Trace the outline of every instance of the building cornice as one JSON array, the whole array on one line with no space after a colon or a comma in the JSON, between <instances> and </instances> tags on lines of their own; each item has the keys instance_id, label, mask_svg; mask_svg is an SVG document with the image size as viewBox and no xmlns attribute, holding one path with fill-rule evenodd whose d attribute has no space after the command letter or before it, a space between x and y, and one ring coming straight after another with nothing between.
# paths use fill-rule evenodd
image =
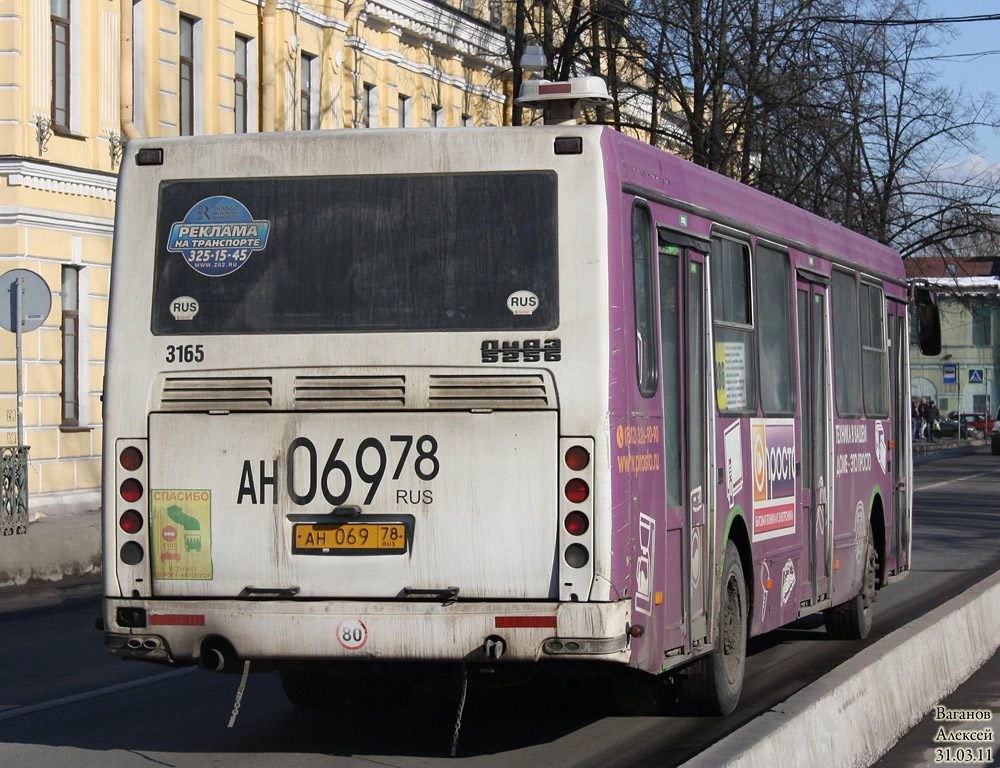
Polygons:
<instances>
[{"instance_id":1,"label":"building cornice","mask_svg":"<svg viewBox=\"0 0 1000 768\"><path fill-rule=\"evenodd\" d=\"M104 173L38 162L27 158L0 158L0 176L6 177L7 185L11 187L20 186L33 189L110 201L114 202L116 198L117 176Z\"/></svg>"},{"instance_id":2,"label":"building cornice","mask_svg":"<svg viewBox=\"0 0 1000 768\"><path fill-rule=\"evenodd\" d=\"M0 206L0 227L26 227L56 231L79 235L113 237L114 219L101 217L90 216L74 213L61 212L18 206Z\"/></svg>"},{"instance_id":3,"label":"building cornice","mask_svg":"<svg viewBox=\"0 0 1000 768\"><path fill-rule=\"evenodd\" d=\"M363 21L374 18L389 22L394 26L459 54L475 57L487 65L499 70L506 68L507 48L504 36L497 30L445 6L412 0L369 0L365 4L361 17Z\"/></svg>"}]
</instances>

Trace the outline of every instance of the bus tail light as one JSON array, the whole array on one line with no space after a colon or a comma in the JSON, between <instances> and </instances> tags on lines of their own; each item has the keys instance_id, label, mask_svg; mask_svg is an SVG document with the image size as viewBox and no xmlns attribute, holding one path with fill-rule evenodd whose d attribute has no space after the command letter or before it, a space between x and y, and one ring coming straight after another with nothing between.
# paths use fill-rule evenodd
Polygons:
<instances>
[{"instance_id":1,"label":"bus tail light","mask_svg":"<svg viewBox=\"0 0 1000 768\"><path fill-rule=\"evenodd\" d=\"M143 454L136 446L128 446L122 450L119 456L119 461L123 469L130 472L136 471L143 465Z\"/></svg>"},{"instance_id":2,"label":"bus tail light","mask_svg":"<svg viewBox=\"0 0 1000 768\"><path fill-rule=\"evenodd\" d=\"M137 597L148 590L149 550L149 529L148 524L149 507L147 489L148 482L147 441L140 439L117 440L116 446L117 464L115 468L114 481L116 492L114 513L117 519L116 541L117 545L113 551L117 551L117 566L120 582L125 593Z\"/></svg>"},{"instance_id":3,"label":"bus tail light","mask_svg":"<svg viewBox=\"0 0 1000 768\"><path fill-rule=\"evenodd\" d=\"M143 496L143 488L141 483L134 478L128 478L121 483L120 492L121 498L130 503L135 503Z\"/></svg>"},{"instance_id":4,"label":"bus tail light","mask_svg":"<svg viewBox=\"0 0 1000 768\"><path fill-rule=\"evenodd\" d=\"M565 490L565 494L567 499L575 504L580 504L587 500L589 493L589 487L586 481L579 478L572 478L566 483Z\"/></svg>"},{"instance_id":5,"label":"bus tail light","mask_svg":"<svg viewBox=\"0 0 1000 768\"><path fill-rule=\"evenodd\" d=\"M565 556L567 564L574 568L582 568L589 562L590 556L587 548L580 544L572 544L566 549Z\"/></svg>"},{"instance_id":6,"label":"bus tail light","mask_svg":"<svg viewBox=\"0 0 1000 768\"><path fill-rule=\"evenodd\" d=\"M576 472L582 471L589 465L590 459L590 454L585 447L577 445L573 445L565 452L564 459L568 468Z\"/></svg>"},{"instance_id":7,"label":"bus tail light","mask_svg":"<svg viewBox=\"0 0 1000 768\"><path fill-rule=\"evenodd\" d=\"M143 519L140 513L134 509L129 509L122 513L119 519L119 524L122 530L129 534L134 534L139 533L143 526Z\"/></svg>"},{"instance_id":8,"label":"bus tail light","mask_svg":"<svg viewBox=\"0 0 1000 768\"><path fill-rule=\"evenodd\" d=\"M589 599L594 575L594 538L593 525L595 505L592 490L594 480L593 457L595 441L588 437L569 437L560 439L560 452L561 458L559 479L562 492L559 505L560 528L559 533L560 563L559 570L560 588L560 601L584 601Z\"/></svg>"},{"instance_id":9,"label":"bus tail light","mask_svg":"<svg viewBox=\"0 0 1000 768\"><path fill-rule=\"evenodd\" d=\"M585 534L589 528L589 520L585 514L575 509L565 517L564 524L567 531L574 536L579 536Z\"/></svg>"}]
</instances>

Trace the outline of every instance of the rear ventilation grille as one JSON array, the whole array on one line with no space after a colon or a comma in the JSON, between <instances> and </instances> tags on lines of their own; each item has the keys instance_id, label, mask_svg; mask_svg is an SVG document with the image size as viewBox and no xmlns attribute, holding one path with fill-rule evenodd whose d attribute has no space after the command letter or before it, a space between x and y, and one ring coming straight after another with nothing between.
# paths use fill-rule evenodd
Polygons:
<instances>
[{"instance_id":1,"label":"rear ventilation grille","mask_svg":"<svg viewBox=\"0 0 1000 768\"><path fill-rule=\"evenodd\" d=\"M404 408L406 404L406 376L353 376L299 376L294 379L294 410L357 410L395 408Z\"/></svg>"},{"instance_id":2,"label":"rear ventilation grille","mask_svg":"<svg viewBox=\"0 0 1000 768\"><path fill-rule=\"evenodd\" d=\"M471 409L475 408L504 409L547 408L551 405L545 378L541 375L433 375L429 375L428 407L436 409Z\"/></svg>"},{"instance_id":3,"label":"rear ventilation grille","mask_svg":"<svg viewBox=\"0 0 1000 768\"><path fill-rule=\"evenodd\" d=\"M378 369L348 369L342 373L326 373L321 368L269 372L254 370L243 376L201 374L188 377L172 373L160 378L154 399L160 411L197 413L258 412L314 412L435 410L439 411L548 410L557 408L558 400L553 380L548 372L501 373L495 372L477 374L458 368L432 370L413 367L382 374Z\"/></svg>"},{"instance_id":4,"label":"rear ventilation grille","mask_svg":"<svg viewBox=\"0 0 1000 768\"><path fill-rule=\"evenodd\" d=\"M162 411L213 411L217 410L238 411L270 410L272 406L272 381L270 377L206 378L178 378L168 377L164 381L161 403Z\"/></svg>"}]
</instances>

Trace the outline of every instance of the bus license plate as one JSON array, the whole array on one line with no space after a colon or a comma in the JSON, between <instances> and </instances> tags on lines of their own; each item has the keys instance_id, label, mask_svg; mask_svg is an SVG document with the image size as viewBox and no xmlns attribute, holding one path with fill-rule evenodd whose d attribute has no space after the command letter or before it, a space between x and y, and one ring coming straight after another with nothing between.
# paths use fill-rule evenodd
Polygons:
<instances>
[{"instance_id":1,"label":"bus license plate","mask_svg":"<svg viewBox=\"0 0 1000 768\"><path fill-rule=\"evenodd\" d=\"M383 553L390 554L401 554L406 552L406 526L402 523L332 523L328 524L295 524L293 533L294 539L293 553L326 555Z\"/></svg>"}]
</instances>

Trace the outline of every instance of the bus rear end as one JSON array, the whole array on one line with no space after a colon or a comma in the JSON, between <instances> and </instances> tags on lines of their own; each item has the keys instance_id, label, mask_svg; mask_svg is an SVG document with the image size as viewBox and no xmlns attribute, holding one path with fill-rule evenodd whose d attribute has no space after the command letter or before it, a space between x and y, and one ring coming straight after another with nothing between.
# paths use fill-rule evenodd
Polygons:
<instances>
[{"instance_id":1,"label":"bus rear end","mask_svg":"<svg viewBox=\"0 0 1000 768\"><path fill-rule=\"evenodd\" d=\"M572 154L555 154L552 130L378 131L130 142L119 194L105 391L105 621L107 649L119 657L232 671L247 659L262 668L352 670L441 662L490 664L585 659L627 663L629 603L609 594L611 528L607 466L607 210L599 129L574 128L557 135L575 137Z\"/></svg>"}]
</instances>

